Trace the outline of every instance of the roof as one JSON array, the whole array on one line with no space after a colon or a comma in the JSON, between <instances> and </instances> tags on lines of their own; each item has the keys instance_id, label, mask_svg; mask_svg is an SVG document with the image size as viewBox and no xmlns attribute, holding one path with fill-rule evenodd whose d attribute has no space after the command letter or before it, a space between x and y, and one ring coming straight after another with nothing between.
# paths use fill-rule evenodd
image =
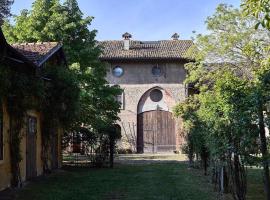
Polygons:
<instances>
[{"instance_id":1,"label":"roof","mask_svg":"<svg viewBox=\"0 0 270 200\"><path fill-rule=\"evenodd\" d=\"M103 41L99 43L103 48L103 52L100 57L100 59L105 61L122 60L187 60L191 59L186 56L187 51L193 46L193 42L190 40L172 40L150 41L138 41L130 40L130 50L124 50L124 40L115 41Z\"/></svg>"},{"instance_id":2,"label":"roof","mask_svg":"<svg viewBox=\"0 0 270 200\"><path fill-rule=\"evenodd\" d=\"M30 61L34 63L35 65L40 66L57 51L62 47L62 45L56 42L43 42L39 43L30 43L12 44L11 46L20 53L24 56Z\"/></svg>"}]
</instances>

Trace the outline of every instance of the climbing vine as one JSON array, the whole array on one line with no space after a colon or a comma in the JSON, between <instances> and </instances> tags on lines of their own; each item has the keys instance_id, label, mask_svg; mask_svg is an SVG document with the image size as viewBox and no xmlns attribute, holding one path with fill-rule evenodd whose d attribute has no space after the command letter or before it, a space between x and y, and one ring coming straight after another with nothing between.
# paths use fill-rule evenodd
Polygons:
<instances>
[{"instance_id":1,"label":"climbing vine","mask_svg":"<svg viewBox=\"0 0 270 200\"><path fill-rule=\"evenodd\" d=\"M21 178L19 164L22 158L20 152L20 147L22 135L21 134L22 129L24 126L24 121L27 110L37 108L38 102L36 101L42 97L42 80L38 78L34 75L33 70L25 69L25 72L19 72L16 69L8 67L4 65L0 65L0 98L6 102L7 108L9 113L10 121L10 128L9 133L10 137L9 140L11 164L12 178L12 186L20 186L21 182Z\"/></svg>"},{"instance_id":2,"label":"climbing vine","mask_svg":"<svg viewBox=\"0 0 270 200\"><path fill-rule=\"evenodd\" d=\"M45 69L41 76L36 76L35 69L30 70L26 69L22 73L17 69L1 65L0 66L0 99L3 99L6 103L10 119L9 141L10 151L12 178L12 186L17 187L21 185L21 177L19 165L22 159L20 151L20 147L22 136L22 130L24 127L27 111L31 109L39 111L42 113L42 158L44 166L43 165L44 172L49 169L48 164L49 156L48 156L50 140L54 130L61 126L66 128L72 125L72 120L75 119L78 102L79 90L76 80L76 78L68 68L62 67L56 67L50 66Z\"/></svg>"},{"instance_id":3,"label":"climbing vine","mask_svg":"<svg viewBox=\"0 0 270 200\"><path fill-rule=\"evenodd\" d=\"M71 128L77 116L79 109L78 105L79 95L79 89L76 76L72 71L67 68L63 67L49 66L51 67L46 68L44 74L47 77L49 77L49 81L45 84L44 91L47 97L43 99L41 103L41 108L43 112L42 129L42 152L43 168L45 172L49 171L49 167L48 162L50 157L48 154L49 152L50 142L55 133L59 127L65 127L65 129Z\"/></svg>"}]
</instances>

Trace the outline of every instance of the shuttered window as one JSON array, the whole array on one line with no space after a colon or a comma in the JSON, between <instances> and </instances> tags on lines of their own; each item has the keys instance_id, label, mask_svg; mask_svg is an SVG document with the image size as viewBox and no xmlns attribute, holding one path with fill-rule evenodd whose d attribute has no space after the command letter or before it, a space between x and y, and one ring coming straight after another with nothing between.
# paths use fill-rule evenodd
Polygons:
<instances>
[{"instance_id":1,"label":"shuttered window","mask_svg":"<svg viewBox=\"0 0 270 200\"><path fill-rule=\"evenodd\" d=\"M4 148L3 139L3 110L1 100L0 102L0 160L3 160L3 152Z\"/></svg>"}]
</instances>

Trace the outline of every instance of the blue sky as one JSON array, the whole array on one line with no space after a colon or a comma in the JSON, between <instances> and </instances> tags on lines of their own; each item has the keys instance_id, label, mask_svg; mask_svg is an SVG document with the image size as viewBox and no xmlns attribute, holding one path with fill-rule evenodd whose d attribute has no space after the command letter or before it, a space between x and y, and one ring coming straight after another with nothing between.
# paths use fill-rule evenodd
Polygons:
<instances>
[{"instance_id":1,"label":"blue sky","mask_svg":"<svg viewBox=\"0 0 270 200\"><path fill-rule=\"evenodd\" d=\"M98 31L97 40L106 40L121 39L121 35L125 32L129 32L133 35L133 39L144 40L156 40L169 39L174 32L180 33L180 39L190 39L193 30L199 33L205 33L206 29L204 23L207 16L211 16L214 12L217 5L221 3L226 3L239 8L241 0L78 0L81 9L86 16L94 16L95 18L90 29L97 29ZM16 0L12 8L12 14L18 14L23 9L30 9L33 0Z\"/></svg>"}]
</instances>

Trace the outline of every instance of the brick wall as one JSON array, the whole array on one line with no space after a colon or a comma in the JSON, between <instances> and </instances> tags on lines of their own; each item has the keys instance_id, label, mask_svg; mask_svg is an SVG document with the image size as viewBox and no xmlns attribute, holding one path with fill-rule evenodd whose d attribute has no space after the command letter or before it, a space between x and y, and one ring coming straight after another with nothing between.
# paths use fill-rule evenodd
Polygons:
<instances>
[{"instance_id":1,"label":"brick wall","mask_svg":"<svg viewBox=\"0 0 270 200\"><path fill-rule=\"evenodd\" d=\"M186 74L184 67L184 63L161 63L163 64L155 63L109 63L108 68L107 79L110 84L118 84L124 91L124 104L123 109L119 115L120 118L119 125L121 125L122 138L118 145L121 148L130 149L136 153L137 120L137 115L140 110L139 106L145 106L147 110L147 105L143 105L143 103L147 103L147 99L141 102L141 99L149 97L149 91L154 88L159 88L163 94L163 99L167 106L169 111L171 112L176 102L183 101L185 98L185 86L183 82L185 78ZM176 144L180 145L183 141L181 136L182 124L180 119L176 119L176 127L178 140ZM124 74L120 77L113 76L112 71L115 66L119 66L124 69ZM157 77L152 74L152 68L155 66L160 66L162 70L162 76Z\"/></svg>"}]
</instances>

